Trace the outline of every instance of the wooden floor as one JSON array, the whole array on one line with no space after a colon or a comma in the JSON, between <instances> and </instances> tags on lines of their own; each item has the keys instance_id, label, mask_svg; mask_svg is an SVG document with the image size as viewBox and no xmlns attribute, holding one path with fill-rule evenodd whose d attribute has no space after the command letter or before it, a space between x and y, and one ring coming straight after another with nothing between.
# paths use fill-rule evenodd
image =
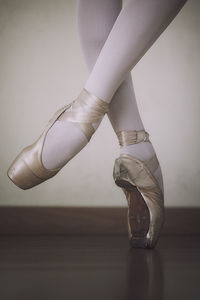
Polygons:
<instances>
[{"instance_id":1,"label":"wooden floor","mask_svg":"<svg viewBox=\"0 0 200 300\"><path fill-rule=\"evenodd\" d=\"M121 300L125 299L138 300L158 299L160 300L199 299L200 291L200 237L161 237L155 250L130 249L126 236L100 236L96 237L90 236L10 236L0 236L0 300L41 300L59 300L66 299L75 300L80 299L105 300Z\"/></svg>"}]
</instances>

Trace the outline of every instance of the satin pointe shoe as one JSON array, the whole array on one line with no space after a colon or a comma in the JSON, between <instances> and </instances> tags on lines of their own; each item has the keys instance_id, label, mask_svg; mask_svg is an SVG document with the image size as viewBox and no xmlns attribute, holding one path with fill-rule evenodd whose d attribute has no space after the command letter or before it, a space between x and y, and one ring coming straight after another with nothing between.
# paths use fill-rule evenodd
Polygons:
<instances>
[{"instance_id":1,"label":"satin pointe shoe","mask_svg":"<svg viewBox=\"0 0 200 300\"><path fill-rule=\"evenodd\" d=\"M114 181L117 185L122 188L126 196L128 204L128 211L127 215L128 225L128 231L130 246L134 248L154 248L156 245L165 220L164 207L164 196L158 182L153 174L159 165L159 164L156 154L154 156L147 160L142 161L128 154L122 154L116 159L113 172ZM125 146L130 145L144 141L146 142L150 142L149 135L146 131L142 130L140 131L122 131L117 133L120 146Z\"/></svg>"},{"instance_id":2,"label":"satin pointe shoe","mask_svg":"<svg viewBox=\"0 0 200 300\"><path fill-rule=\"evenodd\" d=\"M72 123L83 131L89 143L89 141L95 131L93 124L97 123L101 121L104 115L108 110L108 104L104 101L91 94L87 90L83 89L78 97L71 103L63 107L57 111L49 121L40 137L32 144L24 148L15 159L9 168L7 172L8 177L12 180L14 184L20 188L25 190L33 187L56 175L63 167L63 166L56 169L46 169L42 163L42 152L45 138L49 130L57 120L66 120Z\"/></svg>"}]
</instances>

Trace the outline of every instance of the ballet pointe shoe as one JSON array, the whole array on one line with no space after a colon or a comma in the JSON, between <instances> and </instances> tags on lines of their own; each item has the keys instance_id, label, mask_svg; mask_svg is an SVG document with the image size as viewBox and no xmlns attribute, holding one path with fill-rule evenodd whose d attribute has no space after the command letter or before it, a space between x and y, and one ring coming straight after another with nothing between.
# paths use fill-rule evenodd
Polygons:
<instances>
[{"instance_id":1,"label":"ballet pointe shoe","mask_svg":"<svg viewBox=\"0 0 200 300\"><path fill-rule=\"evenodd\" d=\"M32 144L23 149L15 159L9 168L7 172L8 177L12 180L15 185L24 190L31 188L37 185L54 176L61 170L63 166L56 169L46 169L42 162L42 152L46 136L49 130L57 120L66 120L73 123L74 125L79 127L83 131L89 143L90 139L95 131L95 130L92 124L101 121L104 115L108 110L108 104L104 101L91 94L87 90L83 89L78 97L71 103L63 107L57 111L49 121L45 129L38 139Z\"/></svg>"},{"instance_id":2,"label":"ballet pointe shoe","mask_svg":"<svg viewBox=\"0 0 200 300\"><path fill-rule=\"evenodd\" d=\"M163 226L165 217L164 214L164 195L153 173L158 168L159 164L156 154L154 156L147 160L142 161L128 154L121 154L119 158L116 159L113 172L114 181L118 186L122 188L126 196L128 204L128 211L127 215L128 225L128 233L131 247L136 248L153 248L156 246L161 230ZM146 131L142 130L140 131L122 131L117 133L119 140L121 146L126 145L130 145L144 141L150 142L149 135Z\"/></svg>"}]
</instances>

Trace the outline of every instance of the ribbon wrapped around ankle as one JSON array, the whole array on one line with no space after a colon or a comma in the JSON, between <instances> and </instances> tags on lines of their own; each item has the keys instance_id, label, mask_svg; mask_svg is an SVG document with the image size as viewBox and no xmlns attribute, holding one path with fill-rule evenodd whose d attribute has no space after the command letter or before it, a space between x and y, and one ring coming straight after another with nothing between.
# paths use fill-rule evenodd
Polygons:
<instances>
[{"instance_id":1,"label":"ribbon wrapped around ankle","mask_svg":"<svg viewBox=\"0 0 200 300\"><path fill-rule=\"evenodd\" d=\"M66 109L58 119L61 120L65 120L69 122L72 122L74 125L79 127L83 132L89 141L95 130L92 124L99 123L100 123L103 117L108 110L109 106L108 103L93 95L86 90L84 88L79 95L71 104L68 109Z\"/></svg>"},{"instance_id":2,"label":"ribbon wrapped around ankle","mask_svg":"<svg viewBox=\"0 0 200 300\"><path fill-rule=\"evenodd\" d=\"M136 144L143 141L148 142L150 142L149 138L149 134L144 130L137 131L135 130L132 130L128 131L120 131L116 133L119 141L120 146L127 146L131 145Z\"/></svg>"}]
</instances>

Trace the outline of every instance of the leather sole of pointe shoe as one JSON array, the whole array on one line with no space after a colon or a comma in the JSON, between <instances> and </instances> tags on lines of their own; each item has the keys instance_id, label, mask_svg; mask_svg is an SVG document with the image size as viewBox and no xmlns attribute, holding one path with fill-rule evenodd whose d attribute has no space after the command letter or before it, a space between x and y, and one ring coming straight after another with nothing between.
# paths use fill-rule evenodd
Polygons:
<instances>
[{"instance_id":1,"label":"leather sole of pointe shoe","mask_svg":"<svg viewBox=\"0 0 200 300\"><path fill-rule=\"evenodd\" d=\"M136 186L134 186L127 181L118 179L120 180L115 181L116 185L117 185L122 188L126 196L128 204L128 211L127 215L128 227L130 242L130 246L134 248L154 248L154 246L150 245L147 236L149 230L150 224L150 214L149 209L146 203L141 194L138 190Z\"/></svg>"}]
</instances>

